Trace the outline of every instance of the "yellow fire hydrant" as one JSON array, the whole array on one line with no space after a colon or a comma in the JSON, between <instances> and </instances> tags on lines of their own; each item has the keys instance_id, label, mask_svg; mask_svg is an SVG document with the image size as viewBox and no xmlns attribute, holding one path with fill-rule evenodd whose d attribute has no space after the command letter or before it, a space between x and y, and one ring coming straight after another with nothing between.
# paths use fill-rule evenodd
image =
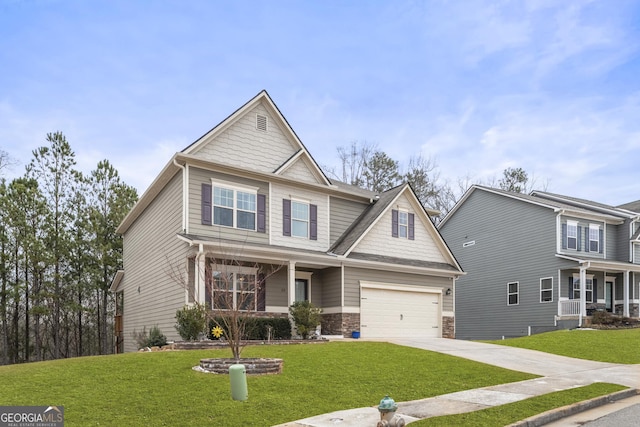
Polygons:
<instances>
[{"instance_id":1,"label":"yellow fire hydrant","mask_svg":"<svg viewBox=\"0 0 640 427\"><path fill-rule=\"evenodd\" d=\"M397 405L393 399L386 395L380 402L378 409L380 413L381 420L378 422L377 427L405 427L405 422L403 418L396 415Z\"/></svg>"}]
</instances>

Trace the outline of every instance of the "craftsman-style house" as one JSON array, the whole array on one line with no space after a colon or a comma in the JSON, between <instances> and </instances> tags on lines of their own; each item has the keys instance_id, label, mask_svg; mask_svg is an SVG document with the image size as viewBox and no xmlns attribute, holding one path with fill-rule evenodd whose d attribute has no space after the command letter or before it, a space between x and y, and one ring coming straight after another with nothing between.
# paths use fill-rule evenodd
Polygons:
<instances>
[{"instance_id":1,"label":"craftsman-style house","mask_svg":"<svg viewBox=\"0 0 640 427\"><path fill-rule=\"evenodd\" d=\"M322 171L266 92L262 91L198 140L172 157L117 230L123 237L123 268L114 278L111 289L117 296L116 326L120 352L137 350L133 334L157 325L170 339L179 339L174 328L176 311L197 301L216 311L229 308L216 306L211 284L220 278L220 260L233 259L234 269L226 272L228 280L227 292L252 296L244 302L256 316L287 317L289 305L298 300L308 300L322 309L322 335L350 336L357 330L363 337L454 336L454 283L463 272L429 217L433 212L423 208L409 184L405 184L379 194L329 179ZM274 273L265 277L256 266L278 266Z\"/></svg>"},{"instance_id":2,"label":"craftsman-style house","mask_svg":"<svg viewBox=\"0 0 640 427\"><path fill-rule=\"evenodd\" d=\"M640 209L638 202L616 207L585 200L539 191L526 195L476 185L471 187L439 225L440 231L467 274L458 280L456 290L456 337L464 339L495 339L532 334L537 332L585 325L595 311L604 311L627 317L638 317L640 302Z\"/></svg>"}]
</instances>

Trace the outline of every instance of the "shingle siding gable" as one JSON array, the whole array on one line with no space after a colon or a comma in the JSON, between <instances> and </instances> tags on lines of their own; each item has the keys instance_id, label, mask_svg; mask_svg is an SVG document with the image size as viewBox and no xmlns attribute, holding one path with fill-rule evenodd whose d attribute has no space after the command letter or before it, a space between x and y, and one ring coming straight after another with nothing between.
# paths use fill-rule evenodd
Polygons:
<instances>
[{"instance_id":1,"label":"shingle siding gable","mask_svg":"<svg viewBox=\"0 0 640 427\"><path fill-rule=\"evenodd\" d=\"M199 148L193 154L207 160L220 163L243 167L264 172L272 172L279 167L288 159L300 149L290 141L263 105L257 105L219 134ZM267 116L269 124L267 132L256 129L256 118L258 114Z\"/></svg>"}]
</instances>

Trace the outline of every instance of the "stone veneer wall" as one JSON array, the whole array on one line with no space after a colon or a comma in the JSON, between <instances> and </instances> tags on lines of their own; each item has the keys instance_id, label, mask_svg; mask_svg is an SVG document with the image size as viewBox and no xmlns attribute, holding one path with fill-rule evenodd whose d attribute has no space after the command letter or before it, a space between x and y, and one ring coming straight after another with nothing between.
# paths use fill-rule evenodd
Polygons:
<instances>
[{"instance_id":1,"label":"stone veneer wall","mask_svg":"<svg viewBox=\"0 0 640 427\"><path fill-rule=\"evenodd\" d=\"M324 335L342 335L345 337L351 337L351 333L354 331L360 331L360 313L332 313L330 314L322 314L321 325L321 333Z\"/></svg>"},{"instance_id":2,"label":"stone veneer wall","mask_svg":"<svg viewBox=\"0 0 640 427\"><path fill-rule=\"evenodd\" d=\"M445 338L455 338L455 317L447 316L443 316L442 319L442 337Z\"/></svg>"},{"instance_id":3,"label":"stone veneer wall","mask_svg":"<svg viewBox=\"0 0 640 427\"><path fill-rule=\"evenodd\" d=\"M630 303L629 306L629 317L636 318L640 317L639 311L640 305L635 303ZM616 304L615 307L615 314L622 316L624 311L624 305L622 304Z\"/></svg>"}]
</instances>

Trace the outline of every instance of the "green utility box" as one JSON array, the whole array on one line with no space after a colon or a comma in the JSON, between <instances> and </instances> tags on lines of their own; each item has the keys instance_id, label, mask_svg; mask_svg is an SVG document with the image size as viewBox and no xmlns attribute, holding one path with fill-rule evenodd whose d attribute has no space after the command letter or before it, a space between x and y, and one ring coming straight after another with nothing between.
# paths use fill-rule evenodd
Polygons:
<instances>
[{"instance_id":1,"label":"green utility box","mask_svg":"<svg viewBox=\"0 0 640 427\"><path fill-rule=\"evenodd\" d=\"M248 400L248 392L246 376L246 370L244 365L240 364L234 364L229 367L229 373L231 385L231 394L233 400L244 401Z\"/></svg>"}]
</instances>

